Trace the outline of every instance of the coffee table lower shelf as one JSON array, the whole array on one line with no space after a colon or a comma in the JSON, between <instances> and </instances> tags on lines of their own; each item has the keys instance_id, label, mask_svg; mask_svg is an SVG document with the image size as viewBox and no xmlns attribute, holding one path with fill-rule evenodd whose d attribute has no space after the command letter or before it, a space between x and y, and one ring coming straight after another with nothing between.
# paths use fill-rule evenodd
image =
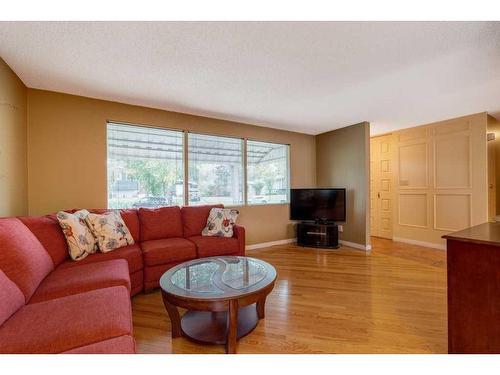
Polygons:
<instances>
[{"instance_id":1,"label":"coffee table lower shelf","mask_svg":"<svg viewBox=\"0 0 500 375\"><path fill-rule=\"evenodd\" d=\"M224 256L195 259L178 265L166 271L160 278L160 283L163 301L171 322L172 339L182 336L195 342L206 344L221 344L226 346L226 352L230 354L236 353L238 339L242 338L252 332L260 320L265 318L265 307L266 299L273 289L277 277L276 270L269 264L261 260L239 256ZM186 310L182 318L179 309ZM228 274L230 279L224 281ZM194 290L190 289L194 285Z\"/></svg>"},{"instance_id":2,"label":"coffee table lower shelf","mask_svg":"<svg viewBox=\"0 0 500 375\"><path fill-rule=\"evenodd\" d=\"M188 339L198 343L226 345L228 333L228 311L219 312L201 311L188 311L181 317L181 325L182 335ZM244 337L253 331L257 325L259 320L256 304L252 304L238 309L237 339Z\"/></svg>"}]
</instances>

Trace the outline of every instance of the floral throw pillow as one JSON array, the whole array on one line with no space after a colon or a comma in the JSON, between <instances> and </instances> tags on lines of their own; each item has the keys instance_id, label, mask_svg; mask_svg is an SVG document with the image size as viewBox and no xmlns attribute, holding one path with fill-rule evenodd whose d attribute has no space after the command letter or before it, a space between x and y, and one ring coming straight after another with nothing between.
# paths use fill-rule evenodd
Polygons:
<instances>
[{"instance_id":1,"label":"floral throw pillow","mask_svg":"<svg viewBox=\"0 0 500 375\"><path fill-rule=\"evenodd\" d=\"M95 214L89 213L86 219L86 221L93 234L96 238L100 251L104 253L109 252L120 247L134 244L134 240L128 228L124 222L119 212L115 211L111 211L103 214Z\"/></svg>"},{"instance_id":2,"label":"floral throw pillow","mask_svg":"<svg viewBox=\"0 0 500 375\"><path fill-rule=\"evenodd\" d=\"M95 253L97 249L97 243L92 233L88 227L85 220L89 213L87 210L80 210L72 214L62 211L58 212L56 216L66 238L68 245L70 258L76 261L82 260L90 254Z\"/></svg>"},{"instance_id":3,"label":"floral throw pillow","mask_svg":"<svg viewBox=\"0 0 500 375\"><path fill-rule=\"evenodd\" d=\"M236 221L239 211L235 209L216 208L212 208L209 215L206 226L203 230L201 235L206 236L233 237L233 226L235 225Z\"/></svg>"}]
</instances>

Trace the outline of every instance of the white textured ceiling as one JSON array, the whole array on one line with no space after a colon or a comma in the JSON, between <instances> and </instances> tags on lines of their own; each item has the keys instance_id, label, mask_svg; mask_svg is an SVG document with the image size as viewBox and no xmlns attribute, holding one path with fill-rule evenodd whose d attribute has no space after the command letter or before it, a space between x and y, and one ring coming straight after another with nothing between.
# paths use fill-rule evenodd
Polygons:
<instances>
[{"instance_id":1,"label":"white textured ceiling","mask_svg":"<svg viewBox=\"0 0 500 375\"><path fill-rule=\"evenodd\" d=\"M29 87L62 92L302 132L316 134L363 121L371 121L373 134L487 110L494 115L500 115L500 22L146 22L0 22L0 55Z\"/></svg>"}]
</instances>

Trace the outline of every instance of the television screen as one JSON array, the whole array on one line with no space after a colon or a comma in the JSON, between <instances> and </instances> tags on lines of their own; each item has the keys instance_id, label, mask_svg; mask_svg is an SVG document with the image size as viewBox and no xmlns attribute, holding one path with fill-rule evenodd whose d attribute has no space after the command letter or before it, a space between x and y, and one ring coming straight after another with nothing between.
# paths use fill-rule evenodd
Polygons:
<instances>
[{"instance_id":1,"label":"television screen","mask_svg":"<svg viewBox=\"0 0 500 375\"><path fill-rule=\"evenodd\" d=\"M343 188L333 188L329 189L291 189L290 206L290 220L313 221L345 221L345 200L346 190Z\"/></svg>"}]
</instances>

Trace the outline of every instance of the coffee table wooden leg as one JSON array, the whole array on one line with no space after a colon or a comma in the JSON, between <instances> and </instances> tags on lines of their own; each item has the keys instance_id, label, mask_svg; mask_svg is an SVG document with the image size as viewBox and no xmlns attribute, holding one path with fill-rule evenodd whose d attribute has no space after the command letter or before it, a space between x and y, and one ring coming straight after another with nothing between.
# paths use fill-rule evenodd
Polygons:
<instances>
[{"instance_id":1,"label":"coffee table wooden leg","mask_svg":"<svg viewBox=\"0 0 500 375\"><path fill-rule=\"evenodd\" d=\"M181 322L179 313L177 307L169 303L166 298L164 293L162 291L162 296L163 302L167 311L171 322L172 334L172 338L180 337L181 335Z\"/></svg>"},{"instance_id":2,"label":"coffee table wooden leg","mask_svg":"<svg viewBox=\"0 0 500 375\"><path fill-rule=\"evenodd\" d=\"M237 335L238 317L238 304L237 300L231 300L229 304L228 319L226 351L229 354L235 354L236 352Z\"/></svg>"},{"instance_id":3,"label":"coffee table wooden leg","mask_svg":"<svg viewBox=\"0 0 500 375\"><path fill-rule=\"evenodd\" d=\"M259 319L264 319L265 315L265 307L266 297L268 296L264 296L263 298L258 301L256 305L257 313Z\"/></svg>"}]
</instances>

